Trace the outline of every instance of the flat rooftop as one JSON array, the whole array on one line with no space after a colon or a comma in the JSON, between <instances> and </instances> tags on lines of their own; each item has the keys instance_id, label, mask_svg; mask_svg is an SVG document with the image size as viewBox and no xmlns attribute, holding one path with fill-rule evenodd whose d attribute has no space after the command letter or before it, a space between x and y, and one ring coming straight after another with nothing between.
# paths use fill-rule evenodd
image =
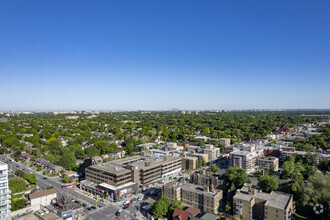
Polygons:
<instances>
[{"instance_id":1,"label":"flat rooftop","mask_svg":"<svg viewBox=\"0 0 330 220\"><path fill-rule=\"evenodd\" d=\"M271 192L268 196L267 203L266 201L265 205L279 209L283 210L286 209L289 202L292 196L292 195L280 192Z\"/></svg>"},{"instance_id":2,"label":"flat rooftop","mask_svg":"<svg viewBox=\"0 0 330 220\"><path fill-rule=\"evenodd\" d=\"M126 173L130 173L131 171L128 167L129 165L138 167L138 169L142 169L147 168L158 166L162 164L166 165L164 164L170 163L176 160L181 160L181 158L176 156L168 155L162 156L164 155L155 155L139 156L140 155L136 156L115 160L116 161L111 161L107 163L94 165L89 168L93 168L117 174L118 175Z\"/></svg>"},{"instance_id":3,"label":"flat rooftop","mask_svg":"<svg viewBox=\"0 0 330 220\"><path fill-rule=\"evenodd\" d=\"M197 193L206 195L213 196L220 192L219 190L214 190L210 192L208 192L204 191L203 186L196 185L188 183L183 183L181 186L182 189L188 191L196 192Z\"/></svg>"}]
</instances>

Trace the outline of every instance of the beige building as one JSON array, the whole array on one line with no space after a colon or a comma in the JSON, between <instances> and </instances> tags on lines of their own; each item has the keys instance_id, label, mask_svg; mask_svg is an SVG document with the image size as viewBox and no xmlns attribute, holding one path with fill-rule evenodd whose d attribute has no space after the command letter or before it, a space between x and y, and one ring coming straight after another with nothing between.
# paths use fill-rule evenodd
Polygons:
<instances>
[{"instance_id":1,"label":"beige building","mask_svg":"<svg viewBox=\"0 0 330 220\"><path fill-rule=\"evenodd\" d=\"M216 188L221 188L223 182L221 180L220 175L215 174L206 172L205 168L204 170L194 171L196 172L191 173L189 177L190 179L190 181L188 182L198 185L205 186L209 186L213 185L215 189Z\"/></svg>"},{"instance_id":2,"label":"beige building","mask_svg":"<svg viewBox=\"0 0 330 220\"><path fill-rule=\"evenodd\" d=\"M159 180L163 180L167 181L172 178L177 176L181 172L182 166L181 158L176 156L168 155L164 156L150 155L145 156L135 156L121 159L109 162L103 165L96 165L86 168L86 179L98 183L106 183L115 186L119 186L127 183L132 182L139 184L147 184Z\"/></svg>"},{"instance_id":3,"label":"beige building","mask_svg":"<svg viewBox=\"0 0 330 220\"><path fill-rule=\"evenodd\" d=\"M191 152L185 152L185 155L193 157L197 157L198 159L202 159L206 162L209 162L209 159L208 154L199 153Z\"/></svg>"},{"instance_id":4,"label":"beige building","mask_svg":"<svg viewBox=\"0 0 330 220\"><path fill-rule=\"evenodd\" d=\"M205 144L203 152L208 155L208 159L209 161L213 161L218 159L220 155L220 148L215 148L214 145L210 144Z\"/></svg>"},{"instance_id":5,"label":"beige building","mask_svg":"<svg viewBox=\"0 0 330 220\"><path fill-rule=\"evenodd\" d=\"M233 204L234 214L237 215L242 216L246 219L256 219L283 220L287 220L291 219L291 215L294 211L293 200L293 195L280 192L265 193L260 190L253 188L249 186L245 186L240 190L238 190L233 198Z\"/></svg>"},{"instance_id":6,"label":"beige building","mask_svg":"<svg viewBox=\"0 0 330 220\"><path fill-rule=\"evenodd\" d=\"M257 149L254 147L246 147L246 148L239 150L234 151L230 153L229 154L229 164L231 167L235 165L242 169L246 170L247 173L253 172L255 169L256 164L258 159L262 157L263 157L263 149Z\"/></svg>"},{"instance_id":7,"label":"beige building","mask_svg":"<svg viewBox=\"0 0 330 220\"><path fill-rule=\"evenodd\" d=\"M172 202L176 200L180 200L184 206L192 207L197 208L203 211L215 214L219 214L219 210L222 198L222 190L215 190L212 185L210 186L201 186L188 183L184 183L178 182L173 181L168 183L163 186L162 190L162 194L167 196Z\"/></svg>"},{"instance_id":8,"label":"beige building","mask_svg":"<svg viewBox=\"0 0 330 220\"><path fill-rule=\"evenodd\" d=\"M88 167L85 172L86 176L86 180L80 182L81 189L110 201L118 201L123 200L131 196L137 192L139 188L139 186L143 188L148 186L150 184L160 181L167 181L179 175L182 169L182 162L180 157L169 155L164 156L160 155L145 155L143 156L136 156L124 158L106 163L102 165L99 164Z\"/></svg>"},{"instance_id":9,"label":"beige building","mask_svg":"<svg viewBox=\"0 0 330 220\"><path fill-rule=\"evenodd\" d=\"M220 144L226 146L224 147L230 146L230 144L231 140L228 138L221 138L220 140Z\"/></svg>"},{"instance_id":10,"label":"beige building","mask_svg":"<svg viewBox=\"0 0 330 220\"><path fill-rule=\"evenodd\" d=\"M183 169L191 171L195 170L197 168L197 164L198 158L196 157L192 157L186 156L188 157L182 157L182 169Z\"/></svg>"},{"instance_id":11,"label":"beige building","mask_svg":"<svg viewBox=\"0 0 330 220\"><path fill-rule=\"evenodd\" d=\"M264 158L258 159L258 163L260 171L261 170L269 170L271 165L273 165L275 170L278 171L279 165L279 159L275 157L266 157Z\"/></svg>"}]
</instances>

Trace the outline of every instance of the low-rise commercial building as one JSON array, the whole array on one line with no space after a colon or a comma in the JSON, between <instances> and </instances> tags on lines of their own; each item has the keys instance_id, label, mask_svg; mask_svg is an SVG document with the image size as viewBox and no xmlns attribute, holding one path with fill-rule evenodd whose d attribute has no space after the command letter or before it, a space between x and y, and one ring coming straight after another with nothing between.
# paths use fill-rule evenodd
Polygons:
<instances>
[{"instance_id":1,"label":"low-rise commercial building","mask_svg":"<svg viewBox=\"0 0 330 220\"><path fill-rule=\"evenodd\" d=\"M206 212L217 214L219 213L220 206L222 198L222 190L217 190L212 186L201 186L192 184L173 181L168 183L163 186L162 190L162 194L167 196L172 202L176 200L180 200L184 206L196 208Z\"/></svg>"},{"instance_id":2,"label":"low-rise commercial building","mask_svg":"<svg viewBox=\"0 0 330 220\"><path fill-rule=\"evenodd\" d=\"M146 155L144 156L135 156L121 159L109 162L102 165L94 165L86 168L86 181L81 181L81 188L92 193L100 196L106 199L116 201L124 199L137 192L139 187L142 187L158 181L167 181L179 175L182 169L182 162L180 157L169 155L164 156L160 155Z\"/></svg>"},{"instance_id":3,"label":"low-rise commercial building","mask_svg":"<svg viewBox=\"0 0 330 220\"><path fill-rule=\"evenodd\" d=\"M280 219L287 220L291 219L291 214L294 212L293 195L280 192L265 193L258 189L254 188L250 186L243 186L242 190L238 190L233 198L233 210L235 215L239 215L244 217L244 219Z\"/></svg>"}]
</instances>

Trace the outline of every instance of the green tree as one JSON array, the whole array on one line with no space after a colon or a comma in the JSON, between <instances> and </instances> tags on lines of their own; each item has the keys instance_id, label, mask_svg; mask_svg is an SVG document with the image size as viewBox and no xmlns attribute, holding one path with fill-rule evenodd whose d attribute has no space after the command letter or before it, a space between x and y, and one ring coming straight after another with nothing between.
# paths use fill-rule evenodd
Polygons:
<instances>
[{"instance_id":1,"label":"green tree","mask_svg":"<svg viewBox=\"0 0 330 220\"><path fill-rule=\"evenodd\" d=\"M198 158L197 163L197 168L199 169L207 165L206 164L206 163L203 158Z\"/></svg>"},{"instance_id":2,"label":"green tree","mask_svg":"<svg viewBox=\"0 0 330 220\"><path fill-rule=\"evenodd\" d=\"M51 161L49 162L54 162L55 160L55 156L53 154L49 154L46 156L46 160Z\"/></svg>"},{"instance_id":3,"label":"green tree","mask_svg":"<svg viewBox=\"0 0 330 220\"><path fill-rule=\"evenodd\" d=\"M60 157L60 158L57 164L63 167L67 170L71 170L75 168L76 164L76 158L74 154L72 153L67 153Z\"/></svg>"},{"instance_id":4,"label":"green tree","mask_svg":"<svg viewBox=\"0 0 330 220\"><path fill-rule=\"evenodd\" d=\"M32 173L34 174L25 174L23 178L32 184L37 184L38 180L37 182L36 174Z\"/></svg>"},{"instance_id":5,"label":"green tree","mask_svg":"<svg viewBox=\"0 0 330 220\"><path fill-rule=\"evenodd\" d=\"M72 182L71 178L67 175L63 175L62 180L63 183L71 183Z\"/></svg>"},{"instance_id":6,"label":"green tree","mask_svg":"<svg viewBox=\"0 0 330 220\"><path fill-rule=\"evenodd\" d=\"M176 199L176 200L171 203L170 207L170 211L172 212L176 209L174 208L182 209L183 207L182 202L181 201Z\"/></svg>"},{"instance_id":7,"label":"green tree","mask_svg":"<svg viewBox=\"0 0 330 220\"><path fill-rule=\"evenodd\" d=\"M219 167L213 164L210 164L209 167L211 171L211 172L215 173L219 172L220 168L219 170Z\"/></svg>"},{"instance_id":8,"label":"green tree","mask_svg":"<svg viewBox=\"0 0 330 220\"><path fill-rule=\"evenodd\" d=\"M250 180L247 175L245 170L241 168L239 168L235 165L234 167L230 167L226 172L225 176L225 180L229 187L234 188L234 190L238 189L242 187L244 183L250 183Z\"/></svg>"},{"instance_id":9,"label":"green tree","mask_svg":"<svg viewBox=\"0 0 330 220\"><path fill-rule=\"evenodd\" d=\"M171 203L167 196L162 195L156 202L155 201L153 208L152 207L152 212L154 217L159 218L166 216L169 210L170 205Z\"/></svg>"},{"instance_id":10,"label":"green tree","mask_svg":"<svg viewBox=\"0 0 330 220\"><path fill-rule=\"evenodd\" d=\"M284 162L282 166L282 175L284 178L288 178L292 177L295 170L295 166L294 161L288 160Z\"/></svg>"},{"instance_id":11,"label":"green tree","mask_svg":"<svg viewBox=\"0 0 330 220\"><path fill-rule=\"evenodd\" d=\"M20 209L25 208L25 203L24 199L20 199L18 200L12 200L11 207L12 205L11 210L11 211L15 211Z\"/></svg>"},{"instance_id":12,"label":"green tree","mask_svg":"<svg viewBox=\"0 0 330 220\"><path fill-rule=\"evenodd\" d=\"M15 175L21 178L23 178L25 174L25 172L21 170L16 170L14 173Z\"/></svg>"},{"instance_id":13,"label":"green tree","mask_svg":"<svg viewBox=\"0 0 330 220\"><path fill-rule=\"evenodd\" d=\"M12 178L8 180L9 188L12 192L14 194L18 192L22 192L22 191L26 190L26 184L24 179L16 178Z\"/></svg>"},{"instance_id":14,"label":"green tree","mask_svg":"<svg viewBox=\"0 0 330 220\"><path fill-rule=\"evenodd\" d=\"M279 186L279 182L277 178L274 176L264 175L266 176L260 176L259 179L258 185L262 190L263 191L269 193L269 192L277 190Z\"/></svg>"}]
</instances>

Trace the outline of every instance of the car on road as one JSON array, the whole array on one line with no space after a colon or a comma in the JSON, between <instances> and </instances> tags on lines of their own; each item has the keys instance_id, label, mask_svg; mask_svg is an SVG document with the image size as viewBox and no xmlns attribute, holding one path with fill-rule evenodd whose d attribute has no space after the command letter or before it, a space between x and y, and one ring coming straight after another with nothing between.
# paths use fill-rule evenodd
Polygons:
<instances>
[{"instance_id":1,"label":"car on road","mask_svg":"<svg viewBox=\"0 0 330 220\"><path fill-rule=\"evenodd\" d=\"M79 201L75 201L76 204L80 204L80 202Z\"/></svg>"},{"instance_id":2,"label":"car on road","mask_svg":"<svg viewBox=\"0 0 330 220\"><path fill-rule=\"evenodd\" d=\"M88 206L84 203L81 205L84 207Z\"/></svg>"},{"instance_id":3,"label":"car on road","mask_svg":"<svg viewBox=\"0 0 330 220\"><path fill-rule=\"evenodd\" d=\"M88 211L92 210L89 206L87 209Z\"/></svg>"},{"instance_id":4,"label":"car on road","mask_svg":"<svg viewBox=\"0 0 330 220\"><path fill-rule=\"evenodd\" d=\"M123 204L125 207L128 203L129 205L129 201L128 200L124 202Z\"/></svg>"},{"instance_id":5,"label":"car on road","mask_svg":"<svg viewBox=\"0 0 330 220\"><path fill-rule=\"evenodd\" d=\"M136 197L135 199L134 197L131 201L132 204L137 201Z\"/></svg>"},{"instance_id":6,"label":"car on road","mask_svg":"<svg viewBox=\"0 0 330 220\"><path fill-rule=\"evenodd\" d=\"M99 208L103 208L103 204L102 206L100 203Z\"/></svg>"},{"instance_id":7,"label":"car on road","mask_svg":"<svg viewBox=\"0 0 330 220\"><path fill-rule=\"evenodd\" d=\"M91 206L91 208L95 210L97 208L95 206Z\"/></svg>"},{"instance_id":8,"label":"car on road","mask_svg":"<svg viewBox=\"0 0 330 220\"><path fill-rule=\"evenodd\" d=\"M140 201L144 199L140 196L140 198L139 196L137 200Z\"/></svg>"},{"instance_id":9,"label":"car on road","mask_svg":"<svg viewBox=\"0 0 330 220\"><path fill-rule=\"evenodd\" d=\"M43 179L49 179L47 177L43 177Z\"/></svg>"},{"instance_id":10,"label":"car on road","mask_svg":"<svg viewBox=\"0 0 330 220\"><path fill-rule=\"evenodd\" d=\"M119 210L115 213L117 217L120 216L120 215L122 211L123 210Z\"/></svg>"}]
</instances>

